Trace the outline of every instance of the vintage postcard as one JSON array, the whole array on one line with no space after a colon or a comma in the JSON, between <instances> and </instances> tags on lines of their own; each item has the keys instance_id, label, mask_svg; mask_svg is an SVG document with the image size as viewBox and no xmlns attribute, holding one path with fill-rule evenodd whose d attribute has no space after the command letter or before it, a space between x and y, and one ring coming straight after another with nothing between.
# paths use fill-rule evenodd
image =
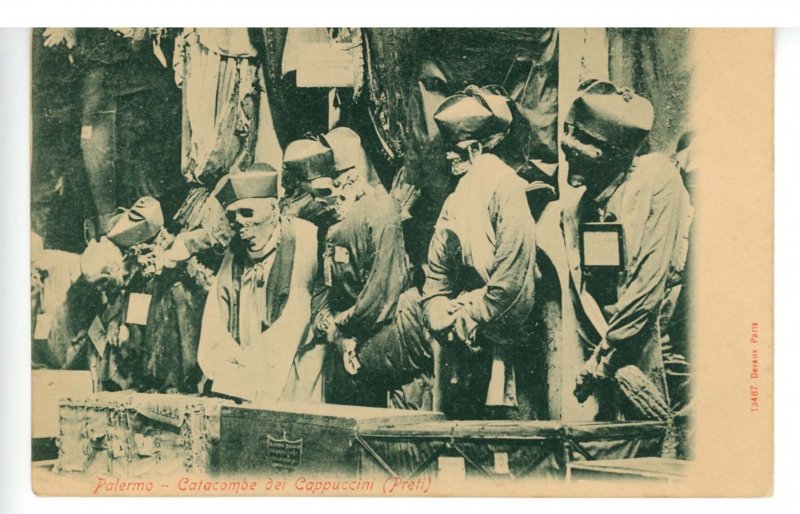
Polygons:
<instances>
[{"instance_id":1,"label":"vintage postcard","mask_svg":"<svg viewBox=\"0 0 800 514\"><path fill-rule=\"evenodd\" d=\"M34 493L47 496L768 496L773 488L773 31L748 29L526 28L147 28L44 28L32 30L31 278L32 472Z\"/></svg>"}]
</instances>

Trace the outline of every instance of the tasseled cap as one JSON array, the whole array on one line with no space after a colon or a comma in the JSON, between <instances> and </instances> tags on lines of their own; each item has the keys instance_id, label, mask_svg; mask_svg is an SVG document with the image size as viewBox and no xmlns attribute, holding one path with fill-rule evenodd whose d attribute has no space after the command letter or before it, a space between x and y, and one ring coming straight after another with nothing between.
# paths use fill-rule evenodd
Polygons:
<instances>
[{"instance_id":1,"label":"tasseled cap","mask_svg":"<svg viewBox=\"0 0 800 514\"><path fill-rule=\"evenodd\" d=\"M444 101L434 115L434 119L446 143L453 144L464 141L477 140L486 146L497 143L502 136L508 131L512 121L512 114L507 97L476 86L468 86L463 92L455 94Z\"/></svg>"},{"instance_id":2,"label":"tasseled cap","mask_svg":"<svg viewBox=\"0 0 800 514\"><path fill-rule=\"evenodd\" d=\"M298 176L303 180L310 181L322 177L333 178L337 175L333 152L330 148L319 141L312 139L300 139L289 144L284 153L284 171Z\"/></svg>"},{"instance_id":3,"label":"tasseled cap","mask_svg":"<svg viewBox=\"0 0 800 514\"><path fill-rule=\"evenodd\" d=\"M106 237L120 248L126 248L149 241L159 233L164 223L163 214L159 202L151 197L142 197L136 201L130 209L124 209L117 213L110 221Z\"/></svg>"},{"instance_id":4,"label":"tasseled cap","mask_svg":"<svg viewBox=\"0 0 800 514\"><path fill-rule=\"evenodd\" d=\"M217 185L215 196L224 209L236 201L248 198L278 198L279 180L279 174L270 165L263 163L256 163L244 171L231 173L223 177Z\"/></svg>"},{"instance_id":5,"label":"tasseled cap","mask_svg":"<svg viewBox=\"0 0 800 514\"><path fill-rule=\"evenodd\" d=\"M579 97L574 101L565 122L571 124L593 137L610 145L625 150L634 151L640 147L652 128L654 120L654 111L650 102L642 96L635 94L630 88L619 88L612 83L601 81L585 82Z\"/></svg>"}]
</instances>

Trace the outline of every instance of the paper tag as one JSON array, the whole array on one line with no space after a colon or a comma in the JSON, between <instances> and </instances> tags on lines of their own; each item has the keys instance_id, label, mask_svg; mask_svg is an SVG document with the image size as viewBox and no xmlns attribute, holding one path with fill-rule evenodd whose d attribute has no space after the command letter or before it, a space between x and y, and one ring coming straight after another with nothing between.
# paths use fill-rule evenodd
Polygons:
<instances>
[{"instance_id":1,"label":"paper tag","mask_svg":"<svg viewBox=\"0 0 800 514\"><path fill-rule=\"evenodd\" d=\"M153 53L159 62L163 66L161 67L167 68L167 60L160 45L160 39L158 40L153 40L152 45Z\"/></svg>"},{"instance_id":2,"label":"paper tag","mask_svg":"<svg viewBox=\"0 0 800 514\"><path fill-rule=\"evenodd\" d=\"M147 324L148 313L151 299L151 295L139 293L130 293L126 318L126 323L130 324L145 325Z\"/></svg>"},{"instance_id":3,"label":"paper tag","mask_svg":"<svg viewBox=\"0 0 800 514\"><path fill-rule=\"evenodd\" d=\"M98 316L96 316L89 328L87 335L96 349L99 355L103 356L107 343L107 337L106 330Z\"/></svg>"},{"instance_id":4,"label":"paper tag","mask_svg":"<svg viewBox=\"0 0 800 514\"><path fill-rule=\"evenodd\" d=\"M136 451L139 456L151 456L156 454L156 450L154 442L154 438L151 436L147 437L143 434L139 433L134 433L134 440L136 447Z\"/></svg>"},{"instance_id":5,"label":"paper tag","mask_svg":"<svg viewBox=\"0 0 800 514\"><path fill-rule=\"evenodd\" d=\"M617 266L621 265L619 258L619 251L617 234L613 232L588 232L584 235L585 253L585 260L584 265L589 266Z\"/></svg>"},{"instance_id":6,"label":"paper tag","mask_svg":"<svg viewBox=\"0 0 800 514\"><path fill-rule=\"evenodd\" d=\"M504 452L494 452L494 472L498 474L510 474L508 453Z\"/></svg>"},{"instance_id":7,"label":"paper tag","mask_svg":"<svg viewBox=\"0 0 800 514\"><path fill-rule=\"evenodd\" d=\"M333 264L331 260L330 255L325 255L323 259L324 282L326 287L332 287L332 284Z\"/></svg>"},{"instance_id":8,"label":"paper tag","mask_svg":"<svg viewBox=\"0 0 800 514\"><path fill-rule=\"evenodd\" d=\"M46 313L42 313L37 315L35 328L34 331L34 340L48 340L52 325L52 316Z\"/></svg>"},{"instance_id":9,"label":"paper tag","mask_svg":"<svg viewBox=\"0 0 800 514\"><path fill-rule=\"evenodd\" d=\"M363 66L360 46L350 43L324 42L304 42L299 50L303 58L303 65L297 67L296 80L297 87L355 87L359 68Z\"/></svg>"},{"instance_id":10,"label":"paper tag","mask_svg":"<svg viewBox=\"0 0 800 514\"><path fill-rule=\"evenodd\" d=\"M81 127L81 139L89 140L92 136L92 132L93 128L91 125L86 125Z\"/></svg>"},{"instance_id":11,"label":"paper tag","mask_svg":"<svg viewBox=\"0 0 800 514\"><path fill-rule=\"evenodd\" d=\"M594 267L619 268L624 264L623 229L621 223L605 222L583 223L580 228L581 238L581 259L584 267Z\"/></svg>"},{"instance_id":12,"label":"paper tag","mask_svg":"<svg viewBox=\"0 0 800 514\"><path fill-rule=\"evenodd\" d=\"M465 463L463 457L456 457L440 456L438 459L438 478L442 480L451 480L464 481L466 477Z\"/></svg>"},{"instance_id":13,"label":"paper tag","mask_svg":"<svg viewBox=\"0 0 800 514\"><path fill-rule=\"evenodd\" d=\"M349 262L349 250L344 247L336 246L334 249L334 259L336 263L343 263L345 264Z\"/></svg>"}]
</instances>

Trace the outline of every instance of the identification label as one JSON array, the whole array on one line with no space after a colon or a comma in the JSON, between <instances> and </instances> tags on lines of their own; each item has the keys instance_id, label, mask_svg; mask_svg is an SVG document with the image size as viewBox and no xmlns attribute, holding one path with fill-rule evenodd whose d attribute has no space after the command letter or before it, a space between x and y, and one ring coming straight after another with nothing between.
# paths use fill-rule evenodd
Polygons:
<instances>
[{"instance_id":1,"label":"identification label","mask_svg":"<svg viewBox=\"0 0 800 514\"><path fill-rule=\"evenodd\" d=\"M52 326L52 315L45 313L37 315L35 328L34 331L34 340L47 340L49 336Z\"/></svg>"},{"instance_id":2,"label":"identification label","mask_svg":"<svg viewBox=\"0 0 800 514\"><path fill-rule=\"evenodd\" d=\"M126 318L126 323L130 324L145 325L147 324L148 313L152 295L139 293L130 293Z\"/></svg>"}]
</instances>

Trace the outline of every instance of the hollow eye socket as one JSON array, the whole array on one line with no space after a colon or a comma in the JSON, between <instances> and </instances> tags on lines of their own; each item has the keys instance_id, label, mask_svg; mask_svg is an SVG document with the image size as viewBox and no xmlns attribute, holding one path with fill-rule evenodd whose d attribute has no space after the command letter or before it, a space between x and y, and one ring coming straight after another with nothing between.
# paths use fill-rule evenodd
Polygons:
<instances>
[{"instance_id":1,"label":"hollow eye socket","mask_svg":"<svg viewBox=\"0 0 800 514\"><path fill-rule=\"evenodd\" d=\"M593 146L603 151L607 151L612 149L611 145L589 134L580 128L570 123L565 123L565 134L570 136L582 144L589 146Z\"/></svg>"},{"instance_id":2,"label":"hollow eye socket","mask_svg":"<svg viewBox=\"0 0 800 514\"><path fill-rule=\"evenodd\" d=\"M436 93L447 96L448 91L448 87L445 81L440 78L436 77L421 77L419 81L422 86L427 92L432 93Z\"/></svg>"},{"instance_id":3,"label":"hollow eye socket","mask_svg":"<svg viewBox=\"0 0 800 514\"><path fill-rule=\"evenodd\" d=\"M332 196L333 192L334 191L330 188L316 188L312 189L312 195L317 198L326 198Z\"/></svg>"},{"instance_id":4,"label":"hollow eye socket","mask_svg":"<svg viewBox=\"0 0 800 514\"><path fill-rule=\"evenodd\" d=\"M233 222L239 217L247 219L252 218L254 214L254 210L251 208L241 208L232 211L228 211L226 214L229 221Z\"/></svg>"}]
</instances>

